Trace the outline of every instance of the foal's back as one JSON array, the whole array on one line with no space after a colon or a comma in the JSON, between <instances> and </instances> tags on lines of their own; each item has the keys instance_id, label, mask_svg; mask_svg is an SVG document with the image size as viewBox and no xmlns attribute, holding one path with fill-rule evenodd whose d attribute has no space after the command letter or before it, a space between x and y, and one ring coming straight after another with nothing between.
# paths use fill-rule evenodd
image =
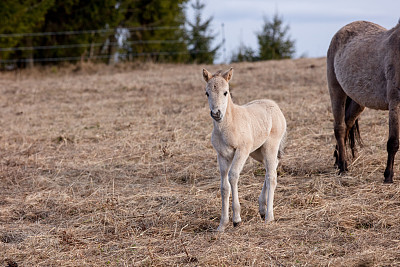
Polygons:
<instances>
[{"instance_id":1,"label":"foal's back","mask_svg":"<svg viewBox=\"0 0 400 267\"><path fill-rule=\"evenodd\" d=\"M243 121L245 121L250 125L255 139L255 143L257 143L260 145L264 142L266 137L276 138L280 140L281 137L286 130L286 121L284 116L278 105L272 100L266 99L262 99L260 100L255 100L241 106L242 111L238 112L237 116L241 116Z\"/></svg>"},{"instance_id":2,"label":"foal's back","mask_svg":"<svg viewBox=\"0 0 400 267\"><path fill-rule=\"evenodd\" d=\"M274 126L275 127L279 127L285 120L284 116L279 107L273 100L265 99L261 99L259 100L255 100L248 103L242 106L243 108L248 114L253 122L262 123L264 119L268 121L264 125L269 124L270 127Z\"/></svg>"}]
</instances>

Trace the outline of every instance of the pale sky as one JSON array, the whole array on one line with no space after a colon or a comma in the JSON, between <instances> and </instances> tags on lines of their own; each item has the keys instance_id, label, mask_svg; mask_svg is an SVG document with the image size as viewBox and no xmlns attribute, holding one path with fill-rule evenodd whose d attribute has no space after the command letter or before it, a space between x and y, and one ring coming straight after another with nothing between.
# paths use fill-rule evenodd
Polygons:
<instances>
[{"instance_id":1,"label":"pale sky","mask_svg":"<svg viewBox=\"0 0 400 267\"><path fill-rule=\"evenodd\" d=\"M252 0L202 0L206 5L203 11L203 19L213 16L213 32L217 34L217 42L222 41L221 26L223 22L226 41L225 45L226 51L224 56L223 49L219 51L220 55L215 63L228 63L234 50L237 51L241 42L245 45L254 49L258 48L256 33L262 29L264 15L271 19L276 12L283 18L284 23L290 27L289 34L295 41L296 57L304 56L309 57L325 57L332 36L343 26L353 21L360 20L371 21L389 29L396 25L400 17L400 0L333 0L329 1L321 0ZM196 0L190 0L187 12L188 19L193 20L193 13L189 5Z\"/></svg>"}]
</instances>

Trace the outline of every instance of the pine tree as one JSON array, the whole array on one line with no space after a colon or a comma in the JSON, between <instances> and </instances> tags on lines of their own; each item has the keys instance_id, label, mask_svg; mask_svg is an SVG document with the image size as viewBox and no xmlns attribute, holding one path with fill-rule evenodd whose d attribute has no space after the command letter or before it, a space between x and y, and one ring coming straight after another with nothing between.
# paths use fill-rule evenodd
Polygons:
<instances>
[{"instance_id":1,"label":"pine tree","mask_svg":"<svg viewBox=\"0 0 400 267\"><path fill-rule=\"evenodd\" d=\"M202 22L202 11L206 5L200 2L200 0L196 0L196 2L190 6L195 10L195 18L193 24L189 21L187 22L189 26L188 37L188 44L191 62L211 64L214 60L216 53L221 46L220 44L213 48L211 48L211 44L216 37L210 29L211 23L214 17L211 17Z\"/></svg>"},{"instance_id":2,"label":"pine tree","mask_svg":"<svg viewBox=\"0 0 400 267\"><path fill-rule=\"evenodd\" d=\"M7 34L30 33L40 31L40 27L45 23L45 15L50 8L54 5L54 0L27 0L25 1L0 1L0 33ZM0 37L0 48L26 47L30 47L34 45L34 37L28 36L9 36L7 37ZM33 50L25 49L27 50L16 50L0 51L0 60L33 58Z\"/></svg>"},{"instance_id":3,"label":"pine tree","mask_svg":"<svg viewBox=\"0 0 400 267\"><path fill-rule=\"evenodd\" d=\"M257 59L256 52L250 47L243 44L241 44L238 49L238 51L233 53L231 57L231 62L242 62L244 61L249 62L256 61Z\"/></svg>"},{"instance_id":4,"label":"pine tree","mask_svg":"<svg viewBox=\"0 0 400 267\"><path fill-rule=\"evenodd\" d=\"M119 23L121 16L116 8L117 0L66 0L62 1L55 1L55 4L46 12L44 24L39 31L44 32L79 31L86 30L98 30L110 28L114 28ZM102 46L98 46L90 48L89 44L94 43L105 45L111 41L115 44L116 40L113 38L115 34L112 30L108 32L98 33L70 34L62 35L53 35L41 37L38 41L37 45L43 46L60 45L66 45L81 44L85 46L62 49L39 50L35 52L35 57L44 58L75 57L90 57L90 55L98 55L104 52L107 57L107 50L105 53ZM94 49L97 51L92 51Z\"/></svg>"},{"instance_id":5,"label":"pine tree","mask_svg":"<svg viewBox=\"0 0 400 267\"><path fill-rule=\"evenodd\" d=\"M292 41L288 35L289 30L289 26L283 26L283 19L277 14L275 14L272 21L268 21L268 19L264 17L264 23L263 28L261 32L257 34L258 41L259 47L259 60L281 59L292 58L295 52L295 43L293 39Z\"/></svg>"},{"instance_id":6,"label":"pine tree","mask_svg":"<svg viewBox=\"0 0 400 267\"><path fill-rule=\"evenodd\" d=\"M117 48L121 54L130 54L129 59L134 59L140 54L155 61L180 62L189 62L189 57L185 26L186 19L184 11L186 0L66 0L62 1L48 0L26 0L24 1L0 1L0 33L4 34L13 33L42 32L80 31L87 30L108 30L103 32L75 34L53 34L29 37L0 37L0 48L11 47L21 47L71 45L75 47L54 48L50 49L0 51L0 60L20 58L25 59L75 57L85 58L100 55L107 57L114 56ZM123 47L119 46L122 39ZM58 60L52 63L57 64Z\"/></svg>"},{"instance_id":7,"label":"pine tree","mask_svg":"<svg viewBox=\"0 0 400 267\"><path fill-rule=\"evenodd\" d=\"M120 23L120 28L139 28L136 30L131 30L129 35L124 42L124 49L133 59L140 58L150 59L157 62L179 62L186 61L188 57L187 53L187 49L185 41L185 31L183 26L185 22L184 5L187 0L172 0L168 1L162 0L122 0L119 8L123 14L124 17Z\"/></svg>"}]
</instances>

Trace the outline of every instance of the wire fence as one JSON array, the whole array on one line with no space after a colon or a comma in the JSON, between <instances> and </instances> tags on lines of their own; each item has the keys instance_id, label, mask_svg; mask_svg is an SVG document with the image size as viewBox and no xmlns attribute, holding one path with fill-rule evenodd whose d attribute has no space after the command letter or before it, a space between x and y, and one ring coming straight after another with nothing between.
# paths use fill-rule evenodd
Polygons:
<instances>
[{"instance_id":1,"label":"wire fence","mask_svg":"<svg viewBox=\"0 0 400 267\"><path fill-rule=\"evenodd\" d=\"M136 57L145 56L159 56L178 55L189 54L189 52L170 51L172 52L154 52L132 53L117 53L114 55L99 55L90 57L81 57L83 56L75 57L67 57L45 58L36 58L35 57L34 62L50 62L71 61L76 61L88 59L110 59L116 57L116 56L121 57L127 57L132 56ZM27 63L31 61L31 59L25 58L23 59L16 59L0 60L1 63L7 63L9 64L22 62ZM198 51L190 52L191 54L210 53L209 51L204 51L200 50Z\"/></svg>"},{"instance_id":2,"label":"wire fence","mask_svg":"<svg viewBox=\"0 0 400 267\"><path fill-rule=\"evenodd\" d=\"M82 44L77 44L61 45L43 46L21 47L14 47L0 48L0 52L3 51L17 51L38 50L63 49L66 48L75 48L96 47L100 47L104 45L104 43L86 43ZM186 43L185 41L181 40L141 40L137 41L127 41L123 43L128 45L143 44L156 44L167 43L171 44L176 43ZM111 42L107 45L116 46L120 45L120 43L116 42Z\"/></svg>"},{"instance_id":3,"label":"wire fence","mask_svg":"<svg viewBox=\"0 0 400 267\"><path fill-rule=\"evenodd\" d=\"M105 38L103 42L77 43L67 44L20 46L0 47L0 65L6 65L24 63L28 63L32 64L37 63L70 61L103 60L125 60L130 58L164 56L170 56L194 54L211 53L213 52L203 50L193 51L161 51L139 52L132 52L132 48L136 46L174 44L183 44L188 45L187 41L182 38L178 39L158 40L141 40L127 41L130 32L161 31L173 30L174 31L184 31L183 27L167 26L160 27L144 27L116 28L89 30L51 32L18 33L0 34L0 45L3 38L23 38L70 35L97 34L106 34L114 37L117 41L112 42L109 38ZM70 49L77 49L80 48L90 48L89 54L87 50L79 56L76 56L76 50L73 56L49 57L34 57L35 51ZM93 49L96 48L104 49L105 47L114 49L114 52L106 54L106 53L93 54ZM16 56L24 51L31 52L27 57ZM2 53L11 53L8 58L4 59Z\"/></svg>"},{"instance_id":4,"label":"wire fence","mask_svg":"<svg viewBox=\"0 0 400 267\"><path fill-rule=\"evenodd\" d=\"M22 33L4 34L0 34L0 37L27 37L42 36L63 35L89 34L100 33L111 33L119 31L117 30L139 31L144 31L165 30L176 30L181 29L181 27L175 26L162 26L160 27L141 27L119 28L114 28L104 29L90 30L70 31L50 32L46 32L26 33Z\"/></svg>"}]
</instances>

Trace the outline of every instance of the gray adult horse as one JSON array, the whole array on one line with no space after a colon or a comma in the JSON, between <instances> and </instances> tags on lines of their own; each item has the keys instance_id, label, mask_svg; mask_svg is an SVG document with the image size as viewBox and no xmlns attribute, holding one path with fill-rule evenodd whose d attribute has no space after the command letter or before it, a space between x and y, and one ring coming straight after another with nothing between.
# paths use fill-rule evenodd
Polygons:
<instances>
[{"instance_id":1,"label":"gray adult horse","mask_svg":"<svg viewBox=\"0 0 400 267\"><path fill-rule=\"evenodd\" d=\"M384 183L393 183L393 168L395 155L399 148L399 123L400 101L400 22L393 28L388 30L374 23L363 21L356 21L341 28L333 37L327 53L327 76L334 120L334 131L337 145L335 153L337 165L340 173L347 170L346 155L346 143L349 138L353 157L356 153L354 138L359 136L358 125L358 119L365 107L382 110L389 110L389 137L387 143L388 156L386 169L384 173Z\"/></svg>"}]
</instances>

